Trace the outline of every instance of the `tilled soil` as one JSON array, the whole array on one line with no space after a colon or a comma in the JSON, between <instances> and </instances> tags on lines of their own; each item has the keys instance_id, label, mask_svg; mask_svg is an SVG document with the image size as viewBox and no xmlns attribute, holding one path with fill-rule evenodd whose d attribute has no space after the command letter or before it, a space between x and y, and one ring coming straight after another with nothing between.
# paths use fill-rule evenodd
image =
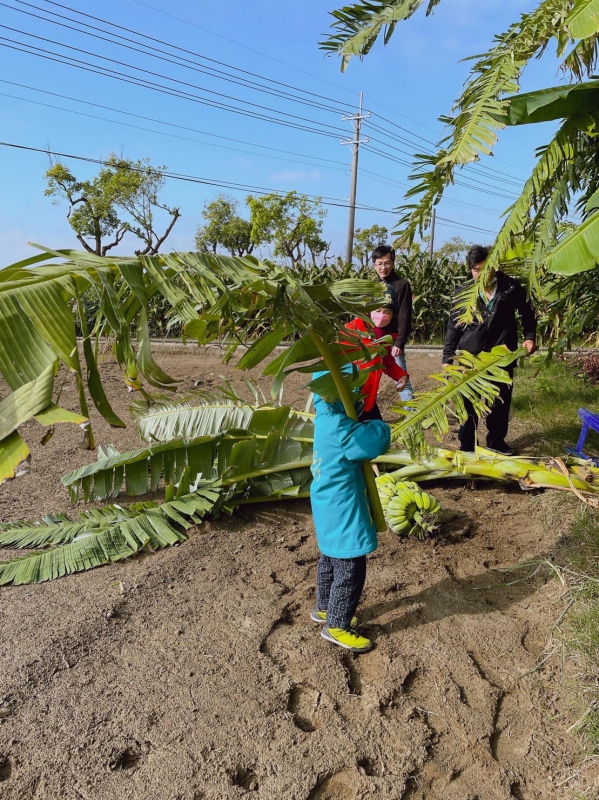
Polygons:
<instances>
[{"instance_id":1,"label":"tilled soil","mask_svg":"<svg viewBox=\"0 0 599 800\"><path fill-rule=\"evenodd\" d=\"M0 797L9 800L80 798L93 800L222 800L244 796L276 800L358 800L368 798L447 800L534 800L573 797L574 790L591 786L597 772L579 772L580 741L568 730L579 714L569 691L570 666L551 639L552 628L564 608L561 585L537 564L560 548L560 530L542 524L544 498L489 484L477 489L448 483L431 488L444 507L439 536L423 543L382 534L378 551L369 557L367 583L359 613L363 632L377 642L372 653L356 657L325 642L311 619L317 551L308 501L261 505L195 528L184 545L41 585L1 588L0 703ZM0 488L0 519L34 518L71 509L59 476L95 457L78 447L79 429L62 425L45 447L37 444L43 429L31 422L22 430L33 450L32 473ZM225 375L242 388L240 373L221 365L216 354L160 351L157 360L188 388L197 380L207 389ZM97 444L112 442L122 451L139 444L133 429L112 430L94 413ZM103 366L106 389L117 412L124 416L129 401L114 364ZM417 388L438 365L438 354L412 354L408 365ZM306 398L299 379L290 381L285 399L303 408ZM74 407L75 386L68 382L61 403ZM534 562L520 571L500 571L522 562ZM391 398L388 387L383 394L384 408Z\"/></svg>"}]
</instances>

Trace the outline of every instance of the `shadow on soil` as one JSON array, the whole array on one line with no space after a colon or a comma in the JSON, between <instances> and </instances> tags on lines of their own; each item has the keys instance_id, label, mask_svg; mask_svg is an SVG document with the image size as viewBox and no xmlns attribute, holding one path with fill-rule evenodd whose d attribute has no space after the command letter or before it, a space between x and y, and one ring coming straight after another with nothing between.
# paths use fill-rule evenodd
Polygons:
<instances>
[{"instance_id":1,"label":"shadow on soil","mask_svg":"<svg viewBox=\"0 0 599 800\"><path fill-rule=\"evenodd\" d=\"M371 638L376 639L378 635L387 634L436 622L455 615L471 615L503 611L539 590L551 577L549 568L540 570L536 564L529 564L504 575L488 571L463 579L458 579L449 573L447 578L420 592L409 596L397 597L365 608L363 614L363 624ZM377 621L395 611L403 612L383 623ZM546 555L539 555L534 562L552 558Z\"/></svg>"}]
</instances>

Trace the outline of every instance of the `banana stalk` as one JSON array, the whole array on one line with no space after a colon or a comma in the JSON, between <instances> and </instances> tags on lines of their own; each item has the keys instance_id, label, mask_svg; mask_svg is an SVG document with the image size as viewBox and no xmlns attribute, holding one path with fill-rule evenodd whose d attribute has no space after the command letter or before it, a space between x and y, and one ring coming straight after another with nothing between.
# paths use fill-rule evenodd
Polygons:
<instances>
[{"instance_id":1,"label":"banana stalk","mask_svg":"<svg viewBox=\"0 0 599 800\"><path fill-rule=\"evenodd\" d=\"M449 478L474 478L510 482L517 481L522 489L549 488L593 495L599 493L599 469L577 462L566 464L560 459L532 459L524 457L504 457L483 448L477 448L475 453L448 450L441 448L431 448L429 452L423 454L414 460L407 451L392 450L377 459L375 463L392 466L410 468L409 476L416 482Z\"/></svg>"}]
</instances>

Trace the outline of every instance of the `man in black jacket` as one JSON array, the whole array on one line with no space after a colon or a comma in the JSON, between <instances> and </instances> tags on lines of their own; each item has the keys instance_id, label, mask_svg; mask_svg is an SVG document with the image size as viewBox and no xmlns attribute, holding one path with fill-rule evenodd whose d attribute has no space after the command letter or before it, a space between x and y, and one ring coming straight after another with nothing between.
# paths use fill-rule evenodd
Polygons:
<instances>
[{"instance_id":1,"label":"man in black jacket","mask_svg":"<svg viewBox=\"0 0 599 800\"><path fill-rule=\"evenodd\" d=\"M372 253L371 259L379 280L388 284L393 290L397 307L391 322L388 327L394 337L394 341L391 353L400 367L407 372L405 353L405 346L411 332L412 306L412 294L409 282L395 273L395 252L393 248L387 245L380 245ZM403 402L412 400L413 389L409 379L400 396Z\"/></svg>"},{"instance_id":2,"label":"man in black jacket","mask_svg":"<svg viewBox=\"0 0 599 800\"><path fill-rule=\"evenodd\" d=\"M525 290L517 280L498 271L491 274L488 283L480 292L478 298L478 309L482 319L465 325L458 322L459 313L456 308L456 299L464 287L457 290L449 319L442 360L444 366L450 364L457 348L475 354L487 351L498 345L506 345L511 351L518 348L518 328L516 314L520 317L523 329L523 347L531 354L535 351L536 317ZM514 451L504 442L508 431L509 416L512 394L512 384L499 383L500 393L486 418L487 430L487 447L504 455L512 455ZM468 419L459 429L460 450L474 452L478 419L470 402L465 400ZM476 245L469 249L467 260L473 279L477 280L489 253L489 248ZM514 364L506 369L513 378Z\"/></svg>"}]
</instances>

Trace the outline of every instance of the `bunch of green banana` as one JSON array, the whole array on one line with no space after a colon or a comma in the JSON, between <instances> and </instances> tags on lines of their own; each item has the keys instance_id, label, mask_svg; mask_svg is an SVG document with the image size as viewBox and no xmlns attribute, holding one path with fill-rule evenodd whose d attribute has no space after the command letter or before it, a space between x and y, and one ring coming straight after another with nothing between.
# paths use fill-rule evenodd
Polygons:
<instances>
[{"instance_id":1,"label":"bunch of green banana","mask_svg":"<svg viewBox=\"0 0 599 800\"><path fill-rule=\"evenodd\" d=\"M424 538L437 527L437 518L441 508L439 502L432 496L423 491L416 483L402 480L400 476L395 473L384 473L377 478L377 484L383 510L390 529L399 534L405 533L418 538Z\"/></svg>"}]
</instances>

